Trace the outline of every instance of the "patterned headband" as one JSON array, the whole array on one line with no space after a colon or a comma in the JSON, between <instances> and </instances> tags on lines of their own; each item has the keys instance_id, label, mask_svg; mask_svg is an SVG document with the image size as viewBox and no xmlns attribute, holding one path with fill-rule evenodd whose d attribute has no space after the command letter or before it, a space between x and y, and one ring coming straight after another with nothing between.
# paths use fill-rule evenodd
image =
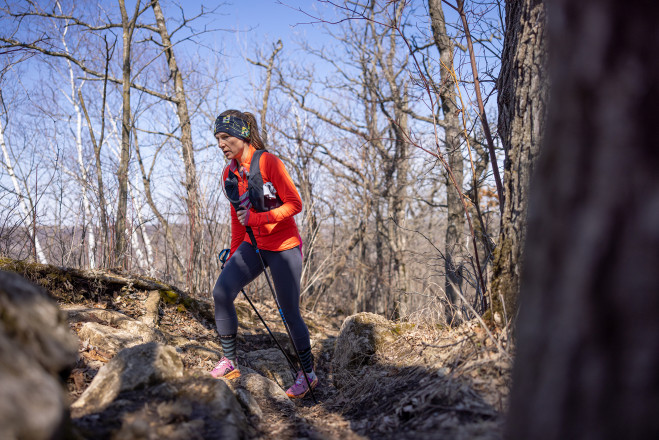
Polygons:
<instances>
[{"instance_id":1,"label":"patterned headband","mask_svg":"<svg viewBox=\"0 0 659 440\"><path fill-rule=\"evenodd\" d=\"M230 115L218 116L215 122L214 135L218 133L223 132L240 139L248 141L250 136L250 125L242 119L238 117Z\"/></svg>"}]
</instances>

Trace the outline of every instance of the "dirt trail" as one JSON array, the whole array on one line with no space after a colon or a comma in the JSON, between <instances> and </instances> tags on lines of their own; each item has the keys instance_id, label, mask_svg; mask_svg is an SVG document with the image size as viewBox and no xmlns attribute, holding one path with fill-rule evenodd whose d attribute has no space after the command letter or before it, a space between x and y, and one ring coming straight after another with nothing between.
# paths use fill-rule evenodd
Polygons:
<instances>
[{"instance_id":1,"label":"dirt trail","mask_svg":"<svg viewBox=\"0 0 659 440\"><path fill-rule=\"evenodd\" d=\"M310 398L260 406L261 415L249 415L249 426L241 438L280 439L371 439L399 438L502 439L502 422L509 389L511 359L500 347L506 347L505 335L495 334L498 344L475 322L466 323L456 329L408 322L388 323L389 337L361 367L343 371L339 377L332 372L335 346L343 319L328 313L303 312L312 340L312 350L320 383L316 390L317 404ZM152 280L120 274L89 273L38 265L13 269L46 288L71 317L74 310L103 310L113 317L124 316L154 325L167 344L177 347L188 378L206 378L221 354L213 323L212 304L208 301L189 298L177 289ZM80 438L112 438L131 411L156 410L147 393L136 390L121 396L124 406L102 416L72 417ZM249 358L249 353L276 347L247 302L238 300L236 306L239 317L238 355L246 368L258 369L258 359ZM83 338L80 343L78 362L66 381L72 403L85 391L100 368L114 356L103 344L94 345ZM255 304L282 345L288 346L286 334L274 304L265 301ZM77 334L88 320L70 320L71 327ZM283 390L292 383L292 379L283 374L277 380Z\"/></svg>"}]
</instances>

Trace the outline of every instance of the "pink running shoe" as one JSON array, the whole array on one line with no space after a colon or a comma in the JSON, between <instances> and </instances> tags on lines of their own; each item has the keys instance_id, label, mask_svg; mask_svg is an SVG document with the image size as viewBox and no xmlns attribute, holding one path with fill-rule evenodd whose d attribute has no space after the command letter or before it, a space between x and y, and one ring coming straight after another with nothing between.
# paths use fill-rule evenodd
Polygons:
<instances>
[{"instance_id":1,"label":"pink running shoe","mask_svg":"<svg viewBox=\"0 0 659 440\"><path fill-rule=\"evenodd\" d=\"M297 374L297 377L294 384L286 391L287 396L291 398L302 398L309 392L309 388L303 372L301 369ZM307 373L307 377L309 380L312 389L315 389L317 385L319 380L314 371Z\"/></svg>"},{"instance_id":2,"label":"pink running shoe","mask_svg":"<svg viewBox=\"0 0 659 440\"><path fill-rule=\"evenodd\" d=\"M211 372L212 377L216 378L233 379L240 377L241 374L237 364L225 357L223 357Z\"/></svg>"}]
</instances>

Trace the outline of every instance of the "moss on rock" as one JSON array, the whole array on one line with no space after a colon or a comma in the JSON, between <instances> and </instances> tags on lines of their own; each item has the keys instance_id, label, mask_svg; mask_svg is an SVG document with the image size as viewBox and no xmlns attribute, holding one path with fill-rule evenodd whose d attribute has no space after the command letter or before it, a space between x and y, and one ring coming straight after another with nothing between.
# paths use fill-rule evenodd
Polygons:
<instances>
[{"instance_id":1,"label":"moss on rock","mask_svg":"<svg viewBox=\"0 0 659 440\"><path fill-rule=\"evenodd\" d=\"M178 293L170 289L161 289L160 292L161 299L167 304L175 304L179 302L180 296Z\"/></svg>"}]
</instances>

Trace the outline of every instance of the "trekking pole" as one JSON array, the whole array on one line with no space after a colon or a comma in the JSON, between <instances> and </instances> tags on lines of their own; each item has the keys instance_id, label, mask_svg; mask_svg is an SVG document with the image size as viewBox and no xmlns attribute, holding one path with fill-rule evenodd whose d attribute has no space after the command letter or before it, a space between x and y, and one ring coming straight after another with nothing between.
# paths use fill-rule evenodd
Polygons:
<instances>
[{"instance_id":1,"label":"trekking pole","mask_svg":"<svg viewBox=\"0 0 659 440\"><path fill-rule=\"evenodd\" d=\"M267 272L266 266L259 249L251 227L246 226L246 230L255 249L261 263L267 283L269 287L287 333L299 362L309 390L315 403L318 404L316 397L306 372L302 364L300 355L292 337L288 324L285 318L269 276Z\"/></svg>"},{"instance_id":2,"label":"trekking pole","mask_svg":"<svg viewBox=\"0 0 659 440\"><path fill-rule=\"evenodd\" d=\"M242 288L241 291L267 330L270 336L279 348L282 353L285 357L291 369L294 380L296 377L295 375L297 370L294 365L290 358L278 341L260 314L251 300ZM231 249L224 249L218 254L218 258L222 264L220 269L224 269L225 264Z\"/></svg>"}]
</instances>

